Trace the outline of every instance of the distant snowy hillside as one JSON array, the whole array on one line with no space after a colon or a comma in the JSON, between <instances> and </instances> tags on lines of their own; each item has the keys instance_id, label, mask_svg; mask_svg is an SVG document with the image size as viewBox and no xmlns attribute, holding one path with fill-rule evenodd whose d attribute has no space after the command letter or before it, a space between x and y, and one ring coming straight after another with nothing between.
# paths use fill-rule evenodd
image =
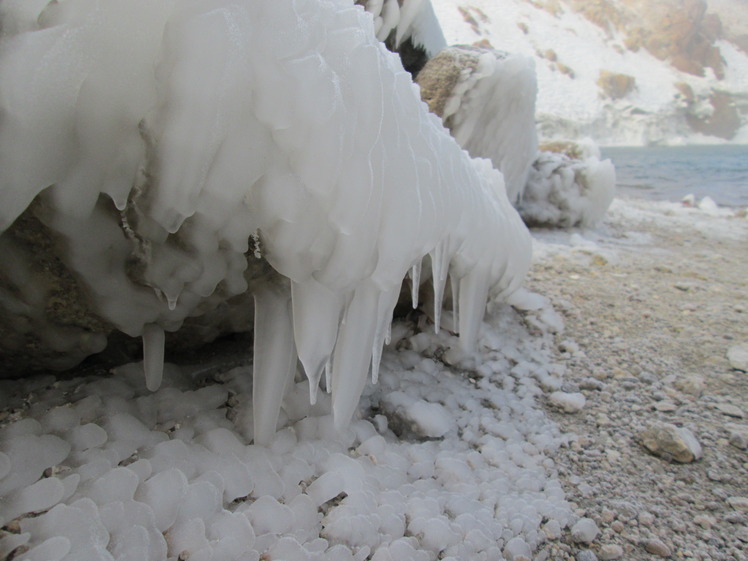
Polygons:
<instances>
[{"instance_id":1,"label":"distant snowy hillside","mask_svg":"<svg viewBox=\"0 0 748 561\"><path fill-rule=\"evenodd\" d=\"M748 144L748 3L744 0L686 0L680 3L673 0L609 0L594 3L570 0L431 0L448 44L480 44L535 57L538 82L537 119L542 141L590 136L602 145L685 144L727 142Z\"/></svg>"}]
</instances>

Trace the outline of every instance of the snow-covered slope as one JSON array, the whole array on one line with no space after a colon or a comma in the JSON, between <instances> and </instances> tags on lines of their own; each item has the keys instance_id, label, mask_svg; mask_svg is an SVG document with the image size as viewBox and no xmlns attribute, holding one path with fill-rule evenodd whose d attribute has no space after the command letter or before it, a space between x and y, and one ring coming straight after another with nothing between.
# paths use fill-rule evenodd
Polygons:
<instances>
[{"instance_id":1,"label":"snow-covered slope","mask_svg":"<svg viewBox=\"0 0 748 561\"><path fill-rule=\"evenodd\" d=\"M737 32L710 30L716 25L714 17L700 14L698 1L689 2L698 12L683 25L692 25L694 35L702 39L698 53L694 49L678 51L671 44L681 45L681 38L659 37L660 30L638 27L630 21L647 21L647 9L669 10L669 0L646 4L632 0L610 0L593 3L601 12L589 13L593 4L568 0L551 1L509 0L432 0L448 44L489 44L495 48L535 57L538 80L537 115L541 140L570 139L590 136L603 145L629 145L729 142L748 142L748 53L739 47L741 26L733 25ZM654 49L655 44L670 45L671 51ZM736 11L735 18L740 19L745 12ZM707 62L697 61L697 53Z\"/></svg>"}]
</instances>

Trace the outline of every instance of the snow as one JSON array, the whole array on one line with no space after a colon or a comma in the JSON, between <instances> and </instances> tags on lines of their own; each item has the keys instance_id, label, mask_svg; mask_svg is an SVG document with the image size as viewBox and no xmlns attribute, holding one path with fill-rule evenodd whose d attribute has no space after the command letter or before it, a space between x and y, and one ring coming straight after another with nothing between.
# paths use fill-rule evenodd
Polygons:
<instances>
[{"instance_id":1,"label":"snow","mask_svg":"<svg viewBox=\"0 0 748 561\"><path fill-rule=\"evenodd\" d=\"M540 139L575 139L591 136L604 146L627 145L725 143L724 139L701 135L690 129L685 120L685 108L677 94L676 83L687 83L695 93L696 101L707 104L713 89L729 92L741 99L748 88L745 82L748 75L748 55L724 39L716 42L726 64L726 74L724 80L716 80L709 71L704 78L681 72L642 49L632 52L624 48L623 37L609 34L560 2L557 16L544 9L541 4L524 0L509 0L498 3L492 0L433 0L434 9L448 43L469 45L487 39L494 48L535 58L538 86L537 110ZM616 100L607 99L600 95L597 81L602 70L633 76L637 87L626 97ZM732 142L745 143L748 125L743 119L742 127ZM574 77L560 70L557 62L571 69ZM552 60L543 55L551 49L557 60ZM475 24L463 17L460 8L466 11ZM526 33L518 24L526 26Z\"/></svg>"}]
</instances>

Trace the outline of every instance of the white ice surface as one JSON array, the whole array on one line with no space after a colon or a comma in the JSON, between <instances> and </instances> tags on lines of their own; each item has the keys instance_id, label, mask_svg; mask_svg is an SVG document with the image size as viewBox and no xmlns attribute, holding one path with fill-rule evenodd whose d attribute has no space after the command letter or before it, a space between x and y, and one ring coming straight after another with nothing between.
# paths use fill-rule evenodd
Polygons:
<instances>
[{"instance_id":1,"label":"white ice surface","mask_svg":"<svg viewBox=\"0 0 748 561\"><path fill-rule=\"evenodd\" d=\"M506 297L519 287L530 263L530 234L508 200L502 176L486 160L471 160L420 100L418 90L396 56L377 40L371 14L345 0L283 0L259 3L240 0L109 0L65 0L47 5L38 16L13 4L5 16L21 23L3 28L0 46L0 170L0 231L5 230L37 195L44 201L43 223L65 242L59 257L82 282L92 311L126 334L143 337L146 376L150 390L161 386L164 331L177 331L187 317L198 316L248 290L247 267L248 239L254 235L261 241L261 255L280 275L266 286L255 284L255 436L266 445L272 437L281 397L299 355L315 394L321 368L330 366L333 410L339 429L349 421L373 363L374 372L403 278L428 255L437 266L434 285L443 285L448 275L459 289L459 328L465 352L473 348L489 291ZM411 0L401 6L393 0L382 5L401 35L431 24L429 3Z\"/></svg>"}]
</instances>

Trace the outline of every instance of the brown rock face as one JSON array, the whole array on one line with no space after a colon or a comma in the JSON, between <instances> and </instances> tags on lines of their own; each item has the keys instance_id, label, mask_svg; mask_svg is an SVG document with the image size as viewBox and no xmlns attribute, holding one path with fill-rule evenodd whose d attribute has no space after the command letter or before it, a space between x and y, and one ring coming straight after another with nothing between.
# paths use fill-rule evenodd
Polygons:
<instances>
[{"instance_id":1,"label":"brown rock face","mask_svg":"<svg viewBox=\"0 0 748 561\"><path fill-rule=\"evenodd\" d=\"M604 96L614 99L619 99L624 97L628 94L633 91L636 85L634 77L628 75L615 73L604 70L601 72L597 83L601 90Z\"/></svg>"},{"instance_id":2,"label":"brown rock face","mask_svg":"<svg viewBox=\"0 0 748 561\"><path fill-rule=\"evenodd\" d=\"M687 114L686 118L689 125L694 131L702 133L706 135L715 136L729 140L733 138L740 127L740 115L738 110L735 105L733 96L727 93L714 91L709 101L714 109L710 117L702 118L691 114Z\"/></svg>"},{"instance_id":3,"label":"brown rock face","mask_svg":"<svg viewBox=\"0 0 748 561\"><path fill-rule=\"evenodd\" d=\"M706 68L711 68L719 79L724 78L724 64L719 49L713 43L724 35L721 18L716 14L707 14L707 4L705 0L622 0L618 3L606 1L568 0L569 6L612 35L615 31L624 33L626 47L633 52L643 47L660 60L669 60L674 67L682 71L701 76Z\"/></svg>"}]
</instances>

